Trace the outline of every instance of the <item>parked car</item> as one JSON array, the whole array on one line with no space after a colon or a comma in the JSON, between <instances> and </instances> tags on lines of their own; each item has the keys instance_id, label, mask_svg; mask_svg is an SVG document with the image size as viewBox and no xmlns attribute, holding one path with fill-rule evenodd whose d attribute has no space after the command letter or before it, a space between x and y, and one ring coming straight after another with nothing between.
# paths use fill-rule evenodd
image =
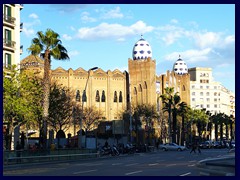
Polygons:
<instances>
[{"instance_id":1,"label":"parked car","mask_svg":"<svg viewBox=\"0 0 240 180\"><path fill-rule=\"evenodd\" d=\"M207 141L200 143L199 147L203 149L209 149L213 147L212 142L210 141Z\"/></svg>"},{"instance_id":2,"label":"parked car","mask_svg":"<svg viewBox=\"0 0 240 180\"><path fill-rule=\"evenodd\" d=\"M187 147L178 145L175 143L167 143L163 144L159 145L160 146L158 147L164 151L173 150L178 151L182 151L187 149L185 148Z\"/></svg>"},{"instance_id":3,"label":"parked car","mask_svg":"<svg viewBox=\"0 0 240 180\"><path fill-rule=\"evenodd\" d=\"M213 148L218 149L223 148L223 146L221 142L217 141L213 142L212 146L213 144Z\"/></svg>"}]
</instances>

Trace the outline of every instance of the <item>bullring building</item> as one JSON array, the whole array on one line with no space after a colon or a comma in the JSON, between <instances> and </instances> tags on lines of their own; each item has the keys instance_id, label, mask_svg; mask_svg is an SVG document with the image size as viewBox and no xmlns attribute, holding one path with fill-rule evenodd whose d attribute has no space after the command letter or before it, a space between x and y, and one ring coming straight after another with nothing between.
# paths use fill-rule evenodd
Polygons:
<instances>
[{"instance_id":1,"label":"bullring building","mask_svg":"<svg viewBox=\"0 0 240 180\"><path fill-rule=\"evenodd\" d=\"M188 68L185 62L179 57L173 65L173 69L166 72L166 74L158 75L156 73L156 61L153 57L151 46L146 40L141 37L133 46L132 57L128 59L128 71L123 72L117 69L113 70L104 71L100 68L93 70L86 70L80 67L74 70L71 68L67 70L60 67L51 71L51 81L62 85L68 88L75 93L74 100L76 103L83 104L84 107L94 107L103 112L101 119L105 121L119 120L124 111L142 104L156 105L158 111L160 111L162 107L161 106L160 95L165 94L164 89L167 87L174 87L175 92L179 93L181 100L190 105L190 75L188 72ZM41 58L31 55L21 60L21 68L28 70L39 71L43 76L43 66L44 62ZM73 130L71 129L65 134L69 133L73 134Z\"/></svg>"}]
</instances>

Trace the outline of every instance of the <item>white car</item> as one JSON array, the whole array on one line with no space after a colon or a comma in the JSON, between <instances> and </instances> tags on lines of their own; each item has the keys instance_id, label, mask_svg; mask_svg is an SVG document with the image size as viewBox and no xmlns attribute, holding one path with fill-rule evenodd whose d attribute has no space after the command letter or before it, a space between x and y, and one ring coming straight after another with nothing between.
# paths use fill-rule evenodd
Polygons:
<instances>
[{"instance_id":1,"label":"white car","mask_svg":"<svg viewBox=\"0 0 240 180\"><path fill-rule=\"evenodd\" d=\"M167 144L162 144L158 147L164 151L173 150L178 151L182 151L187 149L185 148L187 147L178 145L175 143L165 143Z\"/></svg>"}]
</instances>

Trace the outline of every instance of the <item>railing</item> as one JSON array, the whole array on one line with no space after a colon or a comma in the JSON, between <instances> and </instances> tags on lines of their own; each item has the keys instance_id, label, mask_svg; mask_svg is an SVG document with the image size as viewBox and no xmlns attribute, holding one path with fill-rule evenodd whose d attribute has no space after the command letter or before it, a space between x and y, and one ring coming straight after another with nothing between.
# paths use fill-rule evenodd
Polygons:
<instances>
[{"instance_id":1,"label":"railing","mask_svg":"<svg viewBox=\"0 0 240 180\"><path fill-rule=\"evenodd\" d=\"M3 14L3 19L4 21L14 25L15 23L16 18L9 16L5 14Z\"/></svg>"},{"instance_id":2,"label":"railing","mask_svg":"<svg viewBox=\"0 0 240 180\"><path fill-rule=\"evenodd\" d=\"M57 150L49 151L51 150L45 151L41 150L35 151L19 150L21 151L5 151L4 154L4 165L8 165L20 163L22 164L25 163L35 163L53 161L73 160L80 159L86 159L99 157L99 154L95 151L97 150L89 150L71 149L67 149L65 150Z\"/></svg>"},{"instance_id":3,"label":"railing","mask_svg":"<svg viewBox=\"0 0 240 180\"><path fill-rule=\"evenodd\" d=\"M7 39L3 39L3 46L6 46L11 48L15 48L15 46L16 42L14 41L9 40Z\"/></svg>"}]
</instances>

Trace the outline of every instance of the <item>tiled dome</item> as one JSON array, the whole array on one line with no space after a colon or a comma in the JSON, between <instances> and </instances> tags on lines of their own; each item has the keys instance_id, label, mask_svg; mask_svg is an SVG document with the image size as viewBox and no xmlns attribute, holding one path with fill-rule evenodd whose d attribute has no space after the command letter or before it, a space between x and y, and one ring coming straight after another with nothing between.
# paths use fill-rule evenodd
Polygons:
<instances>
[{"instance_id":1,"label":"tiled dome","mask_svg":"<svg viewBox=\"0 0 240 180\"><path fill-rule=\"evenodd\" d=\"M180 57L179 55L179 59L174 63L173 70L176 74L180 75L187 74L188 73L188 69L186 64Z\"/></svg>"},{"instance_id":2,"label":"tiled dome","mask_svg":"<svg viewBox=\"0 0 240 180\"><path fill-rule=\"evenodd\" d=\"M140 60L147 59L148 57L152 58L152 52L151 47L147 41L142 38L140 40L136 42L133 48L133 60Z\"/></svg>"}]
</instances>

